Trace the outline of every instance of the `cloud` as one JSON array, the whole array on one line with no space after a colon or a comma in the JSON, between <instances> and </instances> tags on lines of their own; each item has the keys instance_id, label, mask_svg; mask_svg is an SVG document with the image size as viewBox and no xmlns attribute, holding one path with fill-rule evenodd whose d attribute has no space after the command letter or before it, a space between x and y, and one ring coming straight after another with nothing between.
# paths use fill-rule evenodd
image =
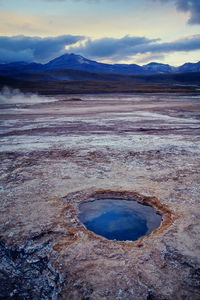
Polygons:
<instances>
[{"instance_id":1,"label":"cloud","mask_svg":"<svg viewBox=\"0 0 200 300\"><path fill-rule=\"evenodd\" d=\"M144 37L134 37L127 36L118 39L116 38L104 38L93 40L89 39L81 43L77 46L68 47L68 51L77 53L90 58L101 59L110 58L114 61L125 59L131 56L139 51L140 47L144 47L158 41L160 39L148 39Z\"/></svg>"},{"instance_id":2,"label":"cloud","mask_svg":"<svg viewBox=\"0 0 200 300\"><path fill-rule=\"evenodd\" d=\"M153 0L155 1L159 1L163 3L169 2L173 2L178 10L185 12L189 12L190 14L190 18L188 22L190 24L200 24L200 0ZM102 0L72 0L70 1L78 2L82 1L87 2L96 3L94 2L99 2ZM68 1L70 0L41 0L39 1L48 2L61 2ZM106 0L109 2L117 2L117 0ZM123 0L123 2L128 2L127 0ZM146 0L147 2L150 0Z\"/></svg>"},{"instance_id":3,"label":"cloud","mask_svg":"<svg viewBox=\"0 0 200 300\"><path fill-rule=\"evenodd\" d=\"M48 37L44 38L38 37L29 37L20 35L18 36L14 36L10 37L6 36L0 36L0 59L5 62L18 61L20 60L30 62L28 61L45 62L62 54L66 53L65 46L74 44L83 39L85 37L81 36L64 35L56 37Z\"/></svg>"},{"instance_id":4,"label":"cloud","mask_svg":"<svg viewBox=\"0 0 200 300\"><path fill-rule=\"evenodd\" d=\"M189 12L190 14L190 18L188 21L189 24L200 24L200 1L198 0L157 0L163 3L168 1L173 2L175 3L177 10L179 10L185 12Z\"/></svg>"},{"instance_id":5,"label":"cloud","mask_svg":"<svg viewBox=\"0 0 200 300\"><path fill-rule=\"evenodd\" d=\"M138 64L142 63L142 64L150 62L159 61L164 61L165 57L164 54L158 53L147 53L149 52L141 54L140 53L135 56L134 57L134 62Z\"/></svg>"},{"instance_id":6,"label":"cloud","mask_svg":"<svg viewBox=\"0 0 200 300\"><path fill-rule=\"evenodd\" d=\"M104 59L108 59L114 61L127 60L136 55L141 54L148 54L148 56L155 56L155 54L162 55L166 53L182 51L188 52L189 51L200 50L200 35L194 35L181 39L170 42L164 43L159 40L161 39L148 39L144 37L133 37L127 36L118 39L114 38L105 38L93 40L90 39L85 42L81 43L77 46L76 45L68 48L68 51L71 52L82 55L88 58L100 60Z\"/></svg>"},{"instance_id":7,"label":"cloud","mask_svg":"<svg viewBox=\"0 0 200 300\"><path fill-rule=\"evenodd\" d=\"M165 53L172 52L183 51L187 52L189 51L200 50L200 34L196 35L194 35L180 39L171 42L165 43L158 43L150 46L149 49L150 52L161 52ZM140 49L145 52L146 52L146 49Z\"/></svg>"},{"instance_id":8,"label":"cloud","mask_svg":"<svg viewBox=\"0 0 200 300\"><path fill-rule=\"evenodd\" d=\"M0 36L0 59L2 62L27 61L46 62L65 53L73 53L81 55L87 58L102 61L118 62L123 61L127 61L139 58L144 58L144 61L151 57L164 57L165 54L170 53L186 52L200 50L200 34L199 34L168 42L163 42L159 39L149 39L145 37L137 37L125 36L121 38L102 38L93 40L79 36L63 35L63 36L43 38L38 37L16 36L10 37ZM68 45L66 50L66 45Z\"/></svg>"}]
</instances>

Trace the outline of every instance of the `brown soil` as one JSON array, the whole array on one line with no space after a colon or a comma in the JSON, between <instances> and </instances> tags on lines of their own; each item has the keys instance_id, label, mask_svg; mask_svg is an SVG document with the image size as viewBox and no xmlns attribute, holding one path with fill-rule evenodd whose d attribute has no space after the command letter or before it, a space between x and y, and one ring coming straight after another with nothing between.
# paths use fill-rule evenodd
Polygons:
<instances>
[{"instance_id":1,"label":"brown soil","mask_svg":"<svg viewBox=\"0 0 200 300\"><path fill-rule=\"evenodd\" d=\"M23 104L1 104L1 174L1 192L0 231L1 237L0 298L13 299L17 297L27 299L103 299L107 300L118 299L167 299L200 299L199 270L200 239L199 232L199 179L200 145L199 141L200 123L200 97L189 95L120 95L75 95L79 101L73 100L74 96L57 96L58 102L27 105ZM120 242L108 240L88 231L78 219L78 204L99 193L110 193L124 195L131 201L131 197L135 197L139 202L153 206L163 218L161 226L151 234L134 242Z\"/></svg>"}]
</instances>

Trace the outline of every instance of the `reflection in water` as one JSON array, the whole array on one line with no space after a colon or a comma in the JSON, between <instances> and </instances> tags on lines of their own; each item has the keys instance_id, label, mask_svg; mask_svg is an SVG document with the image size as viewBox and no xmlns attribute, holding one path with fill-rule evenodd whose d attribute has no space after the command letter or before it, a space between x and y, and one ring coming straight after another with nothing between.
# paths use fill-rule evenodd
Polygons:
<instances>
[{"instance_id":1,"label":"reflection in water","mask_svg":"<svg viewBox=\"0 0 200 300\"><path fill-rule=\"evenodd\" d=\"M162 219L160 215L156 214L152 207L143 205L135 201L108 199L107 200L103 199L104 200L100 200L90 201L79 205L79 211L80 209L79 217L80 221L85 225L87 229L91 231L108 239L113 240L123 241L127 240L134 241L141 237L150 233L156 228L160 225Z\"/></svg>"}]
</instances>

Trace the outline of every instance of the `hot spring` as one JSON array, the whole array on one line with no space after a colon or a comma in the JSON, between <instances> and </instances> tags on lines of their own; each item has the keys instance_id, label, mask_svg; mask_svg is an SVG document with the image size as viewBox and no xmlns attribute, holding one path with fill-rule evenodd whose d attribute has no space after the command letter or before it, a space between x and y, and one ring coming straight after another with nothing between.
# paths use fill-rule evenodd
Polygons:
<instances>
[{"instance_id":1,"label":"hot spring","mask_svg":"<svg viewBox=\"0 0 200 300\"><path fill-rule=\"evenodd\" d=\"M93 232L98 235L102 236L110 240L125 241L134 241L138 239L143 236L150 234L152 231L160 226L162 218L159 214L157 214L153 207L142 204L134 200L123 199L123 196L117 199L111 195L105 199L105 195L102 196L98 195L98 199L91 199L87 202L81 203L79 206L79 219L85 226L88 230Z\"/></svg>"}]
</instances>

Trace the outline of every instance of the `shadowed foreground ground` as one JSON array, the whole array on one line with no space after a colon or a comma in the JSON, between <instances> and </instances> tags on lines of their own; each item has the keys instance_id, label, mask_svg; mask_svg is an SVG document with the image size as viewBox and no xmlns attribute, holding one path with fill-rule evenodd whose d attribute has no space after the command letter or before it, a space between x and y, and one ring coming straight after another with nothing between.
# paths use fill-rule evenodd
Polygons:
<instances>
[{"instance_id":1,"label":"shadowed foreground ground","mask_svg":"<svg viewBox=\"0 0 200 300\"><path fill-rule=\"evenodd\" d=\"M200 299L199 266L200 237L199 232L199 181L200 143L199 139L200 127L200 96L186 95L128 95L115 95L95 95L57 96L57 101L33 104L1 104L1 153L1 193L0 230L1 238L0 249L0 299L7 299L110 299L167 299ZM147 237L135 242L120 242L107 240L87 231L78 219L78 203L85 201L92 195L98 198L99 193L115 195L115 191L129 200L133 199L150 204L163 216L163 222L160 228Z\"/></svg>"}]
</instances>

